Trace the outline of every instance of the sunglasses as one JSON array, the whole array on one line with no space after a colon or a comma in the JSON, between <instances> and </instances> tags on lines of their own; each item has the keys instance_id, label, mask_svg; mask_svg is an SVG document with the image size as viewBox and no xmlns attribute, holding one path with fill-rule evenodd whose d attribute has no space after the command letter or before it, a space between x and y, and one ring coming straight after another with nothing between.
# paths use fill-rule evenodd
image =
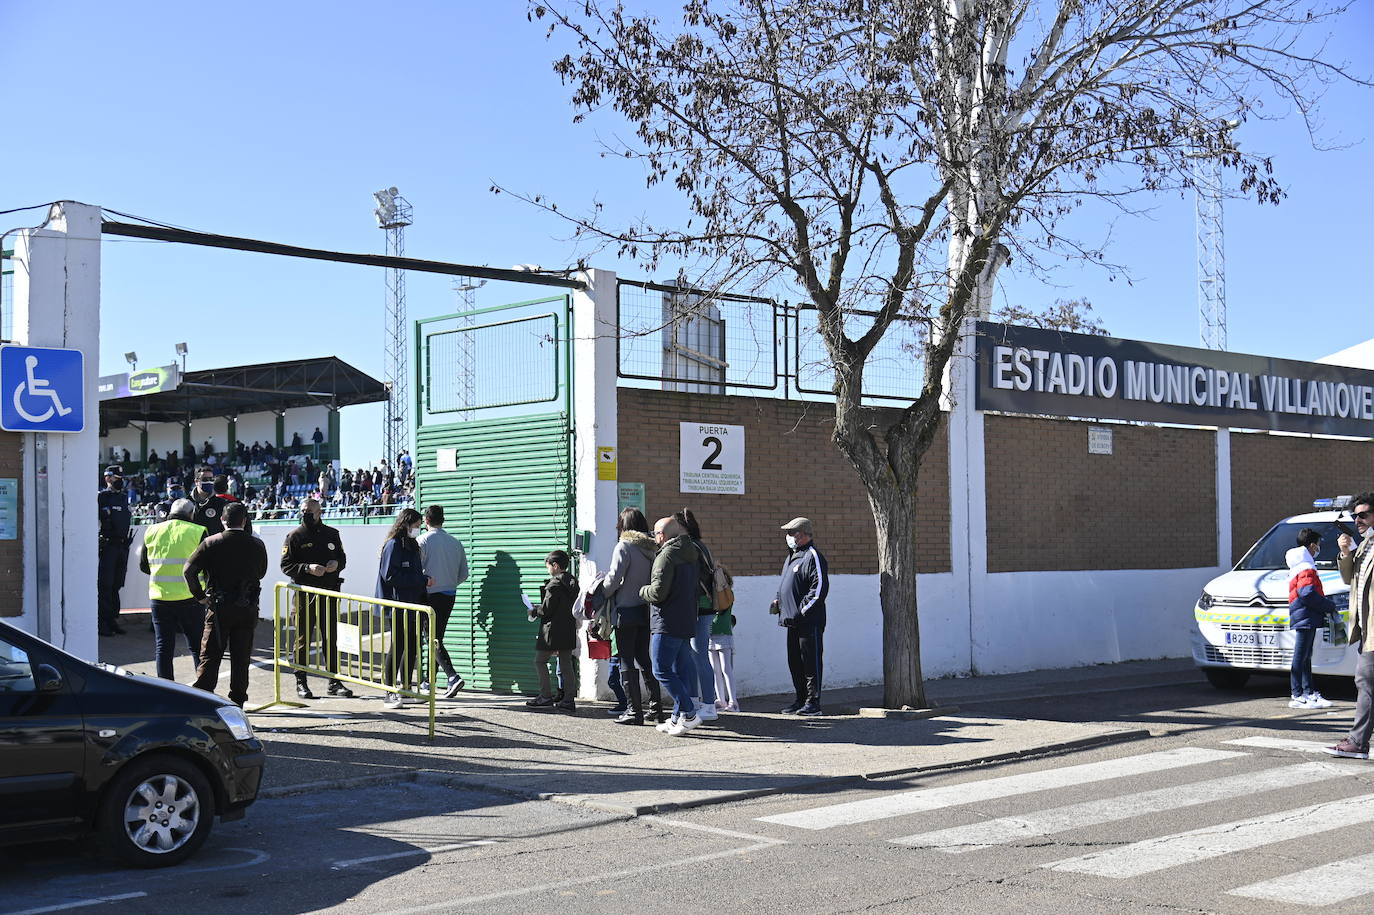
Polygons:
<instances>
[{"instance_id":1,"label":"sunglasses","mask_svg":"<svg viewBox=\"0 0 1374 915\"><path fill-rule=\"evenodd\" d=\"M1374 515L1374 511L1366 510L1367 511L1356 512L1352 512L1352 517L1357 520L1365 520Z\"/></svg>"}]
</instances>

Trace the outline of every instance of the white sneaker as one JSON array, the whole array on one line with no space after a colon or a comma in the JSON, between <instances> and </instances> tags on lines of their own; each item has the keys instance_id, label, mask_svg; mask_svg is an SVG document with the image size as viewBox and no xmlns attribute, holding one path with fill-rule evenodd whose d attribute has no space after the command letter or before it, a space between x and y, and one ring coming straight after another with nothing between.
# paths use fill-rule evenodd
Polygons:
<instances>
[{"instance_id":1,"label":"white sneaker","mask_svg":"<svg viewBox=\"0 0 1374 915\"><path fill-rule=\"evenodd\" d=\"M388 692L384 700L384 706L393 709L398 709L404 707L404 703L400 694L395 692Z\"/></svg>"},{"instance_id":2,"label":"white sneaker","mask_svg":"<svg viewBox=\"0 0 1374 915\"><path fill-rule=\"evenodd\" d=\"M662 722L656 725L656 730L667 733L673 728L677 726L678 718L670 718L668 721Z\"/></svg>"},{"instance_id":3,"label":"white sneaker","mask_svg":"<svg viewBox=\"0 0 1374 915\"><path fill-rule=\"evenodd\" d=\"M702 722L700 717L694 715L682 718L665 732L670 736L681 736L699 726Z\"/></svg>"},{"instance_id":4,"label":"white sneaker","mask_svg":"<svg viewBox=\"0 0 1374 915\"><path fill-rule=\"evenodd\" d=\"M1312 707L1309 703L1307 696L1295 696L1290 699L1287 707L1297 709L1304 709Z\"/></svg>"},{"instance_id":5,"label":"white sneaker","mask_svg":"<svg viewBox=\"0 0 1374 915\"><path fill-rule=\"evenodd\" d=\"M1319 692L1314 691L1305 696L1307 707L1312 708L1328 708L1332 706L1332 703L1324 698Z\"/></svg>"},{"instance_id":6,"label":"white sneaker","mask_svg":"<svg viewBox=\"0 0 1374 915\"><path fill-rule=\"evenodd\" d=\"M714 705L707 705L703 704L698 706L696 712L696 716L702 721L710 721L718 719L717 711Z\"/></svg>"}]
</instances>

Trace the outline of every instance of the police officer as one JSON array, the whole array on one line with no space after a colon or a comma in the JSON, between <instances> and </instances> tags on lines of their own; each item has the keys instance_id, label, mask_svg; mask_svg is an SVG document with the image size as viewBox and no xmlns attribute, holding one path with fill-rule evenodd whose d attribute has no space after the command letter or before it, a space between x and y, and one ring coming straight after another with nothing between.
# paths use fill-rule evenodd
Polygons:
<instances>
[{"instance_id":1,"label":"police officer","mask_svg":"<svg viewBox=\"0 0 1374 915\"><path fill-rule=\"evenodd\" d=\"M295 583L315 588L338 591L342 582L340 575L346 564L346 556L337 530L322 522L321 502L308 497L302 504L302 524L288 535L284 541L280 564L281 571ZM292 615L295 636L292 662L299 668L308 666L311 642L320 642L319 665L332 672L337 660L337 600L296 592ZM329 678L327 694L350 699L354 694L336 678ZM296 675L298 698L315 699L309 687L306 674L298 669Z\"/></svg>"},{"instance_id":2,"label":"police officer","mask_svg":"<svg viewBox=\"0 0 1374 915\"><path fill-rule=\"evenodd\" d=\"M104 478L106 488L98 494L99 537L98 558L98 633L103 636L123 635L126 631L119 625L120 599L119 594L126 577L129 546L132 540L132 517L124 487L122 466L117 464L105 467Z\"/></svg>"},{"instance_id":3,"label":"police officer","mask_svg":"<svg viewBox=\"0 0 1374 915\"><path fill-rule=\"evenodd\" d=\"M185 567L184 580L193 597L206 605L205 629L195 687L213 693L219 679L219 667L226 649L230 655L230 678L228 698L242 708L246 702L249 671L262 579L267 571L267 553L263 542L246 531L247 509L241 502L227 504L222 519L225 529L222 533L207 537L196 549ZM199 577L203 571L207 583L203 589Z\"/></svg>"}]
</instances>

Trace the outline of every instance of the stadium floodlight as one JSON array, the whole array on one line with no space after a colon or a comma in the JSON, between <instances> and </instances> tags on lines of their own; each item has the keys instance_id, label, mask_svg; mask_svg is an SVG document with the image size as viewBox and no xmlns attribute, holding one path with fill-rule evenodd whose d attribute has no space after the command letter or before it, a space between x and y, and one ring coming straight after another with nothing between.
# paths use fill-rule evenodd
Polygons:
<instances>
[{"instance_id":1,"label":"stadium floodlight","mask_svg":"<svg viewBox=\"0 0 1374 915\"><path fill-rule=\"evenodd\" d=\"M126 360L132 368L136 369L138 358L137 353L132 351L124 354Z\"/></svg>"},{"instance_id":2,"label":"stadium floodlight","mask_svg":"<svg viewBox=\"0 0 1374 915\"><path fill-rule=\"evenodd\" d=\"M177 355L182 356L187 355L188 351L187 343L183 342L175 344L175 351Z\"/></svg>"}]
</instances>

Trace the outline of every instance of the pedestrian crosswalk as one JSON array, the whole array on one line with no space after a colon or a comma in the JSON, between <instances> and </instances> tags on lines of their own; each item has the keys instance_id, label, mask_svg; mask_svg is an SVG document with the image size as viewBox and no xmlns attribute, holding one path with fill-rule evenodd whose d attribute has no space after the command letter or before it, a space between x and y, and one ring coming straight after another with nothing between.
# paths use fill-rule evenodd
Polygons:
<instances>
[{"instance_id":1,"label":"pedestrian crosswalk","mask_svg":"<svg viewBox=\"0 0 1374 915\"><path fill-rule=\"evenodd\" d=\"M1348 841L1351 830L1374 822L1374 794L1362 793L1355 776L1374 774L1369 763L1349 760L1303 761L1253 755L1258 750L1280 750L1303 754L1321 751L1322 743L1255 736L1226 742L1225 748L1187 747L907 791L759 817L759 821L800 830L819 831L908 817L925 829L885 839L892 844L963 856L1003 846L1043 849L1052 858L1056 843L1037 841L1054 835L1063 845L1096 846L1096 850L1070 857L1034 862L1033 866L1051 871L1114 880L1144 877L1282 843L1317 837L1289 848L1322 848L1315 860L1340 858L1330 849L1360 850L1361 844ZM1310 907L1340 903L1374 893L1374 854L1323 863L1238 886L1215 888L1230 896ZM1137 841L1104 840L1100 827L1132 820L1129 838L1163 832ZM1173 783L1141 791L1120 791L1120 785L1144 776ZM1024 806L1010 815L978 819L978 810L958 811L990 801L999 801L997 813ZM1070 789L1091 799L1056 805L1052 801ZM1294 859L1274 855L1265 857L1266 866ZM1236 799L1249 799L1251 806L1237 812ZM1249 878L1260 875L1248 868L1237 868ZM1219 774L1214 763L1227 763L1226 774Z\"/></svg>"}]
</instances>

